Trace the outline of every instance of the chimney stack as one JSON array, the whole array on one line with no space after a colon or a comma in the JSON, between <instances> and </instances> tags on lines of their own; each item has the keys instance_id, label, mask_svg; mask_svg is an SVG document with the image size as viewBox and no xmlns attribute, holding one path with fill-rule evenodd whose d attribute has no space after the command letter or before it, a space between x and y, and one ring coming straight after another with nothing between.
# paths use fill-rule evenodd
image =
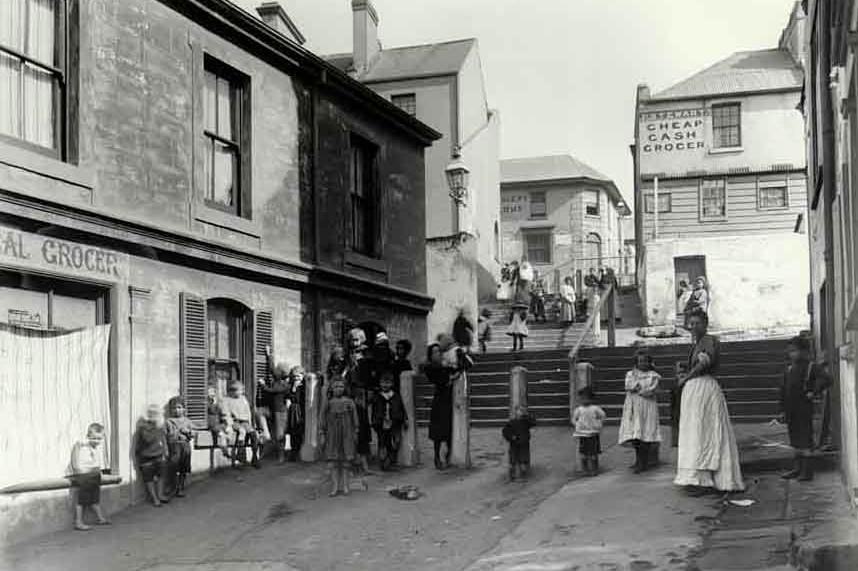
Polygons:
<instances>
[{"instance_id":1,"label":"chimney stack","mask_svg":"<svg viewBox=\"0 0 858 571\"><path fill-rule=\"evenodd\" d=\"M303 45L306 39L285 11L280 3L275 1L270 1L262 4L257 8L257 12L264 23L299 45Z\"/></svg>"},{"instance_id":2,"label":"chimney stack","mask_svg":"<svg viewBox=\"0 0 858 571\"><path fill-rule=\"evenodd\" d=\"M381 49L381 45L378 39L378 26L379 18L370 0L352 0L353 20L353 63L355 73L359 76L366 72Z\"/></svg>"}]
</instances>

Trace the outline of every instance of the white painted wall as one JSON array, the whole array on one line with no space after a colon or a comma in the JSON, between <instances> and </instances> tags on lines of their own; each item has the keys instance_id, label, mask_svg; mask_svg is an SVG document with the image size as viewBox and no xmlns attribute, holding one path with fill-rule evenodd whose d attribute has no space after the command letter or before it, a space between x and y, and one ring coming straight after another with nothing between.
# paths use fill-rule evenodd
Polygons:
<instances>
[{"instance_id":1,"label":"white painted wall","mask_svg":"<svg viewBox=\"0 0 858 571\"><path fill-rule=\"evenodd\" d=\"M806 310L806 297L809 281L808 259L805 234L773 234L764 236L672 239L650 242L646 248L646 272L644 283L647 323L651 325L664 325L674 323L676 308L676 287L674 275L674 257L701 255L706 256L706 271L712 298L710 317L713 328L724 330L755 330L795 332L808 327L809 320Z\"/></svg>"}]
</instances>

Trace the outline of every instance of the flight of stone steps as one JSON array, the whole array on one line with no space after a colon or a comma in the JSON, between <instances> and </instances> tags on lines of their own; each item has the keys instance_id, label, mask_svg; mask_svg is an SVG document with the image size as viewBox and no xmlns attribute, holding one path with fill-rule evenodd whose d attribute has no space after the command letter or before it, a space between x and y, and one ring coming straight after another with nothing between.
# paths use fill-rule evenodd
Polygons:
<instances>
[{"instance_id":1,"label":"flight of stone steps","mask_svg":"<svg viewBox=\"0 0 858 571\"><path fill-rule=\"evenodd\" d=\"M583 330L585 324L581 321L569 326L554 320L549 316L548 320L544 322L535 321L531 315L528 320L529 335L525 341L525 348L529 351L549 350L564 348L570 349L575 343ZM509 324L510 306L498 304L485 307L491 311L490 321L492 328L491 340L487 345L487 353L508 353L512 345L512 338L505 333ZM585 339L585 343L594 343L593 335L588 335Z\"/></svg>"},{"instance_id":2,"label":"flight of stone steps","mask_svg":"<svg viewBox=\"0 0 858 571\"><path fill-rule=\"evenodd\" d=\"M478 357L469 377L471 397L471 421L473 426L501 426L509 415L509 381L511 368L520 364L528 369L529 407L541 424L569 424L569 383L568 348L537 350L529 349L521 353L493 352ZM722 343L721 365L718 377L727 399L731 417L736 422L768 422L780 412L779 394L784 364L784 340ZM579 361L591 363L594 367L592 382L599 404L607 412L609 425L619 423L625 398L624 377L633 364L634 347L601 348L585 347L579 352ZM676 385L673 370L675 361L685 361L690 349L689 345L669 345L650 348L663 381L658 395L662 420L666 425L670 420L670 389ZM417 415L419 423L424 424L428 420L433 388L418 376L417 393Z\"/></svg>"}]
</instances>

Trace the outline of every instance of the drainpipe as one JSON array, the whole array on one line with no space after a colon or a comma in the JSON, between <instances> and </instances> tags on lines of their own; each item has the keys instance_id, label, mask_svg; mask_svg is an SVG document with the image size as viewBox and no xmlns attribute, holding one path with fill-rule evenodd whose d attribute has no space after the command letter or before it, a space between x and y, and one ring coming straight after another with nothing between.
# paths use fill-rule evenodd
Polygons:
<instances>
[{"instance_id":1,"label":"drainpipe","mask_svg":"<svg viewBox=\"0 0 858 571\"><path fill-rule=\"evenodd\" d=\"M653 218L654 222L653 233L653 241L657 240L658 236L658 224L659 220L658 211L659 184L659 180L657 176L654 179L654 211ZM645 205L644 207L644 213L645 211Z\"/></svg>"},{"instance_id":2,"label":"drainpipe","mask_svg":"<svg viewBox=\"0 0 858 571\"><path fill-rule=\"evenodd\" d=\"M824 256L826 272L826 305L825 310L827 326L825 350L826 358L830 364L830 371L834 380L833 394L839 394L839 367L837 361L836 326L835 322L836 312L834 244L834 225L832 207L835 198L836 186L834 113L829 75L831 68L831 2L819 2L817 19L815 24L820 35L819 50L821 72L818 78L820 85L820 109L822 122L823 158L823 209L825 236L825 245ZM840 411L838 407L832 407L832 436L839 445L840 439Z\"/></svg>"}]
</instances>

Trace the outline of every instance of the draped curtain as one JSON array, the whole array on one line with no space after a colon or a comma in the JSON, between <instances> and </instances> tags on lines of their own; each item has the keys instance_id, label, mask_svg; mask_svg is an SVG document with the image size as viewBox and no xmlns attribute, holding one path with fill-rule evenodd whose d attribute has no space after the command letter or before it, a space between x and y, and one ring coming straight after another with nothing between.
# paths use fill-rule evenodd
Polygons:
<instances>
[{"instance_id":1,"label":"draped curtain","mask_svg":"<svg viewBox=\"0 0 858 571\"><path fill-rule=\"evenodd\" d=\"M0 0L0 133L50 148L55 146L54 120L55 80L52 71L25 61L2 48L23 54L48 67L56 67L56 16L61 0Z\"/></svg>"},{"instance_id":2,"label":"draped curtain","mask_svg":"<svg viewBox=\"0 0 858 571\"><path fill-rule=\"evenodd\" d=\"M109 468L110 418L108 375L108 354L110 325L101 325L65 333L29 329L0 324L0 415L5 426L0 432L0 457L4 466L0 473L0 488L14 484L62 477L67 474L72 445L85 438L87 426L95 421L105 426L104 466Z\"/></svg>"}]
</instances>

